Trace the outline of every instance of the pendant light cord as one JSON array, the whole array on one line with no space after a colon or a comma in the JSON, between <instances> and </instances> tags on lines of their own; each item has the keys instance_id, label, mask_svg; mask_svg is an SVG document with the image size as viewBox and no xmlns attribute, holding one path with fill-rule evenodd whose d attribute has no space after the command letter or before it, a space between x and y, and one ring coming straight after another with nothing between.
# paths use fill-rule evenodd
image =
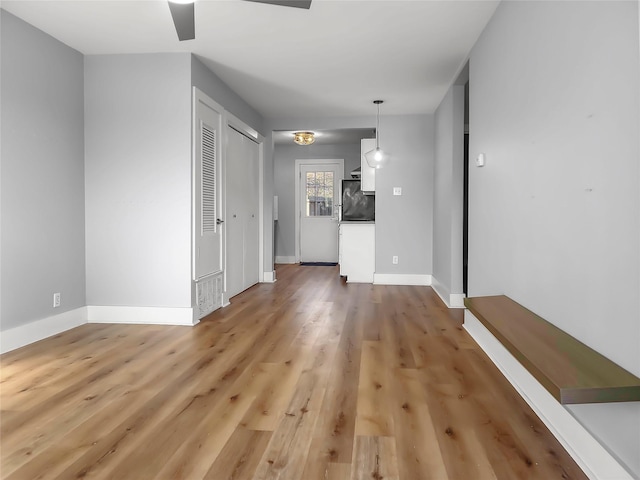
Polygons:
<instances>
[{"instance_id":1,"label":"pendant light cord","mask_svg":"<svg viewBox=\"0 0 640 480\"><path fill-rule=\"evenodd\" d=\"M383 100L374 100L374 102L373 103L377 105L376 129L376 150L379 150L379 141L380 119L380 106L383 102Z\"/></svg>"},{"instance_id":2,"label":"pendant light cord","mask_svg":"<svg viewBox=\"0 0 640 480\"><path fill-rule=\"evenodd\" d=\"M379 135L380 113L380 103L378 103L377 106L377 114L376 133L376 149L379 149Z\"/></svg>"}]
</instances>

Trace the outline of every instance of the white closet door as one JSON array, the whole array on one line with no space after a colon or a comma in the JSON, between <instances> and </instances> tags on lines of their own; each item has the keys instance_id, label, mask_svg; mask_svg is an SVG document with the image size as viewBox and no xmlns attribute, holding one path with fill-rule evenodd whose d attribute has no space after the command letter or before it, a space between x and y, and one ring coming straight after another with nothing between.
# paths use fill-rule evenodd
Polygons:
<instances>
[{"instance_id":1,"label":"white closet door","mask_svg":"<svg viewBox=\"0 0 640 480\"><path fill-rule=\"evenodd\" d=\"M226 246L226 283L227 299L244 290L244 219L246 187L245 183L245 172L243 148L243 140L244 136L227 126L226 171L226 207L227 211L226 220L227 231Z\"/></svg>"},{"instance_id":2,"label":"white closet door","mask_svg":"<svg viewBox=\"0 0 640 480\"><path fill-rule=\"evenodd\" d=\"M259 214L258 210L259 206L259 149L258 144L243 136L243 149L245 153L244 157L246 162L246 195L245 199L246 211L244 237L244 286L247 288L258 283L259 273Z\"/></svg>"},{"instance_id":3,"label":"white closet door","mask_svg":"<svg viewBox=\"0 0 640 480\"><path fill-rule=\"evenodd\" d=\"M194 90L194 117L193 121L194 139L194 169L193 188L194 194L193 243L193 278L197 280L222 270L223 247L221 226L217 223L221 215L221 197L220 166L222 135L222 107L198 90Z\"/></svg>"},{"instance_id":4,"label":"white closet door","mask_svg":"<svg viewBox=\"0 0 640 480\"><path fill-rule=\"evenodd\" d=\"M231 127L227 127L228 142L226 151L227 209L227 260L226 264L227 284L227 298L234 296L258 282L259 274L259 145Z\"/></svg>"}]
</instances>

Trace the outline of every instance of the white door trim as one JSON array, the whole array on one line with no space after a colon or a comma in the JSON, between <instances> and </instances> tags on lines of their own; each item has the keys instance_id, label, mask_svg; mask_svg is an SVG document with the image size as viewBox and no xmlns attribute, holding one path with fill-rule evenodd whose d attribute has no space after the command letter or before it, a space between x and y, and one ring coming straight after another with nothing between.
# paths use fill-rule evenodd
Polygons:
<instances>
[{"instance_id":1,"label":"white door trim","mask_svg":"<svg viewBox=\"0 0 640 480\"><path fill-rule=\"evenodd\" d=\"M344 173L344 159L296 159L295 162L295 236L295 263L300 263L300 220L299 216L300 206L300 183L301 167L302 165L325 164L338 164L340 168ZM337 209L341 207L336 204ZM342 188L340 184L337 188Z\"/></svg>"},{"instance_id":2,"label":"white door trim","mask_svg":"<svg viewBox=\"0 0 640 480\"><path fill-rule=\"evenodd\" d=\"M265 282L264 273L264 211L264 192L264 137L253 128L229 112L225 110L223 120L224 125L229 126L255 141L258 145L259 153L258 164L259 176L258 183L259 187L258 196L259 203L258 208L259 215L258 222L258 230L259 234L258 245L259 250L258 255L258 282ZM226 276L225 278L225 294L226 292ZM225 238L225 248L226 246L226 236ZM228 298L224 298L228 303ZM225 137L225 143L228 138ZM226 183L225 185L225 193L226 191Z\"/></svg>"}]
</instances>

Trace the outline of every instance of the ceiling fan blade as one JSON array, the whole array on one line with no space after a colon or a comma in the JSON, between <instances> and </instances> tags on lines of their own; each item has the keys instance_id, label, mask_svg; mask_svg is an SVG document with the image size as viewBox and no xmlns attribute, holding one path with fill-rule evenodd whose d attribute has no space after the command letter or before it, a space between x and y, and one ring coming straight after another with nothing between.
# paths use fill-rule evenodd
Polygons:
<instances>
[{"instance_id":1,"label":"ceiling fan blade","mask_svg":"<svg viewBox=\"0 0 640 480\"><path fill-rule=\"evenodd\" d=\"M275 5L286 6L305 9L310 9L311 3L312 0L245 0L253 2L269 4Z\"/></svg>"},{"instance_id":2,"label":"ceiling fan blade","mask_svg":"<svg viewBox=\"0 0 640 480\"><path fill-rule=\"evenodd\" d=\"M180 41L195 39L195 20L194 3L189 3L185 4L168 1L169 7L171 13L178 37Z\"/></svg>"}]
</instances>

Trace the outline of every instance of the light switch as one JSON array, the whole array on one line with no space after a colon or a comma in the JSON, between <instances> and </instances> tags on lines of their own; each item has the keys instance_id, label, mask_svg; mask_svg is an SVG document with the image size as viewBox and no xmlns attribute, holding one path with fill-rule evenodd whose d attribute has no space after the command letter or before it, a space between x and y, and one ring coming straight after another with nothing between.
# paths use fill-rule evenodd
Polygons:
<instances>
[{"instance_id":1,"label":"light switch","mask_svg":"<svg viewBox=\"0 0 640 480\"><path fill-rule=\"evenodd\" d=\"M393 195L396 196L401 196L402 194L402 188L400 187L393 187Z\"/></svg>"}]
</instances>

